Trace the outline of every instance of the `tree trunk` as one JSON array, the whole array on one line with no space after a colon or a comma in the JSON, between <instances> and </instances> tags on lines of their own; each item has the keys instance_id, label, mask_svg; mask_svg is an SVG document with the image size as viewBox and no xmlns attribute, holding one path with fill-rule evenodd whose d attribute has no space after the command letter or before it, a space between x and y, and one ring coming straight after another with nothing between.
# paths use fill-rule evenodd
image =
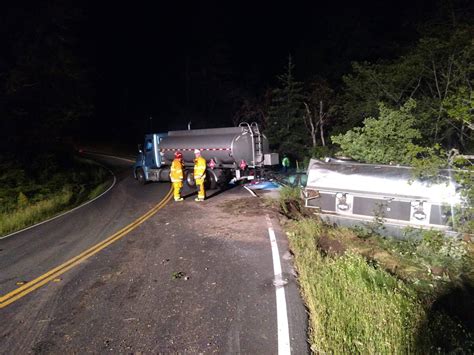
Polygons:
<instances>
[{"instance_id":1,"label":"tree trunk","mask_svg":"<svg viewBox=\"0 0 474 355\"><path fill-rule=\"evenodd\" d=\"M306 109L308 120L310 127L310 133L312 140L312 144L313 148L317 146L316 136L316 132L317 128L313 120L310 109L306 103L304 103Z\"/></svg>"},{"instance_id":2,"label":"tree trunk","mask_svg":"<svg viewBox=\"0 0 474 355\"><path fill-rule=\"evenodd\" d=\"M319 114L320 120L319 118L320 126L320 134L321 138L322 146L325 146L324 131L324 118L325 114L323 112L323 102L321 99L320 104L320 109Z\"/></svg>"}]
</instances>

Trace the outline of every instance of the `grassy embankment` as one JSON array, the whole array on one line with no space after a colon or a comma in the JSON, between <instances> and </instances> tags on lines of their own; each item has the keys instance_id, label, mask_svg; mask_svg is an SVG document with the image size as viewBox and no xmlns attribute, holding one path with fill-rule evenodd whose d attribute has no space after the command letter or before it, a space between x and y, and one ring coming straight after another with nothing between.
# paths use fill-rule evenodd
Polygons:
<instances>
[{"instance_id":1,"label":"grassy embankment","mask_svg":"<svg viewBox=\"0 0 474 355\"><path fill-rule=\"evenodd\" d=\"M438 353L455 352L470 353L474 351L473 315L474 289L473 243L445 238L437 232L406 231L407 239L402 241L383 237L373 232L379 227L371 225L359 229L338 228L321 222L310 212L301 207L298 191L289 188L283 190L280 197L280 211L289 218L284 223L289 239L299 277L300 288L308 308L310 329L309 340L312 350L317 353Z\"/></svg>"},{"instance_id":2,"label":"grassy embankment","mask_svg":"<svg viewBox=\"0 0 474 355\"><path fill-rule=\"evenodd\" d=\"M105 168L92 161L76 157L71 159L66 164L58 162L52 155L49 160L45 158L39 163L32 167L26 167L11 161L1 161L0 167L0 236L22 229L61 213L97 196L104 191L111 183L110 174Z\"/></svg>"}]
</instances>

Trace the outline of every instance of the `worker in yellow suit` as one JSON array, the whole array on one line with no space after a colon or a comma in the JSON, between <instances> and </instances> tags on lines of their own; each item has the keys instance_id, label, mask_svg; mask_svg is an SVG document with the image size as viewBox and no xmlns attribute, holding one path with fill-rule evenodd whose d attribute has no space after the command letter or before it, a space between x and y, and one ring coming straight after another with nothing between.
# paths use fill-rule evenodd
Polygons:
<instances>
[{"instance_id":1,"label":"worker in yellow suit","mask_svg":"<svg viewBox=\"0 0 474 355\"><path fill-rule=\"evenodd\" d=\"M198 188L199 188L198 193L198 197L194 201L204 201L205 195L204 183L206 176L206 160L202 157L199 148L194 150L195 155L194 166L194 179Z\"/></svg>"},{"instance_id":2,"label":"worker in yellow suit","mask_svg":"<svg viewBox=\"0 0 474 355\"><path fill-rule=\"evenodd\" d=\"M183 186L183 156L181 152L177 151L174 156L176 156L171 165L170 178L173 186L174 192L174 201L184 201L180 194Z\"/></svg>"}]
</instances>

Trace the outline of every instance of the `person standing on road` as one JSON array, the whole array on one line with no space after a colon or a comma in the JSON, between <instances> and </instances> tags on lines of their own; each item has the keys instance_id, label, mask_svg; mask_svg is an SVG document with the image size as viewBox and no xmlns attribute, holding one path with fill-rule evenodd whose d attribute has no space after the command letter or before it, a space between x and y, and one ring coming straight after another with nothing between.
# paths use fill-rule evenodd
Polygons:
<instances>
[{"instance_id":1,"label":"person standing on road","mask_svg":"<svg viewBox=\"0 0 474 355\"><path fill-rule=\"evenodd\" d=\"M202 157L199 149L194 149L195 157L196 157L194 161L195 165L194 166L194 179L198 188L198 197L194 201L204 201L205 195L204 183L206 176L206 160Z\"/></svg>"},{"instance_id":2,"label":"person standing on road","mask_svg":"<svg viewBox=\"0 0 474 355\"><path fill-rule=\"evenodd\" d=\"M290 167L290 161L287 155L285 154L282 161L283 171L285 173L287 172L289 167Z\"/></svg>"},{"instance_id":3,"label":"person standing on road","mask_svg":"<svg viewBox=\"0 0 474 355\"><path fill-rule=\"evenodd\" d=\"M183 170L183 156L181 152L177 151L174 156L175 157L171 165L170 178L173 186L174 194L174 201L183 201L183 198L181 196L181 190L183 186L183 175L184 177Z\"/></svg>"}]
</instances>

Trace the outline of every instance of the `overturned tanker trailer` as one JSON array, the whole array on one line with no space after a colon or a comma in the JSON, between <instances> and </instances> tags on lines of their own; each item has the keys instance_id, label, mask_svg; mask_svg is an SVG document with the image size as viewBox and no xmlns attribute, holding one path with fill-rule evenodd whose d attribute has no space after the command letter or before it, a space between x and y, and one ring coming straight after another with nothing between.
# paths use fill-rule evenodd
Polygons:
<instances>
[{"instance_id":1,"label":"overturned tanker trailer","mask_svg":"<svg viewBox=\"0 0 474 355\"><path fill-rule=\"evenodd\" d=\"M313 159L309 162L307 184L303 192L306 207L316 208L324 219L346 226L360 224L361 221L371 222L376 217L382 219L388 232L397 235L401 234L401 227L409 226L440 229L454 235L451 217L462 201L459 190L459 186L455 183L450 170L441 170L438 181L434 182L413 179L412 168L403 166L365 164L328 158L324 161Z\"/></svg>"}]
</instances>

